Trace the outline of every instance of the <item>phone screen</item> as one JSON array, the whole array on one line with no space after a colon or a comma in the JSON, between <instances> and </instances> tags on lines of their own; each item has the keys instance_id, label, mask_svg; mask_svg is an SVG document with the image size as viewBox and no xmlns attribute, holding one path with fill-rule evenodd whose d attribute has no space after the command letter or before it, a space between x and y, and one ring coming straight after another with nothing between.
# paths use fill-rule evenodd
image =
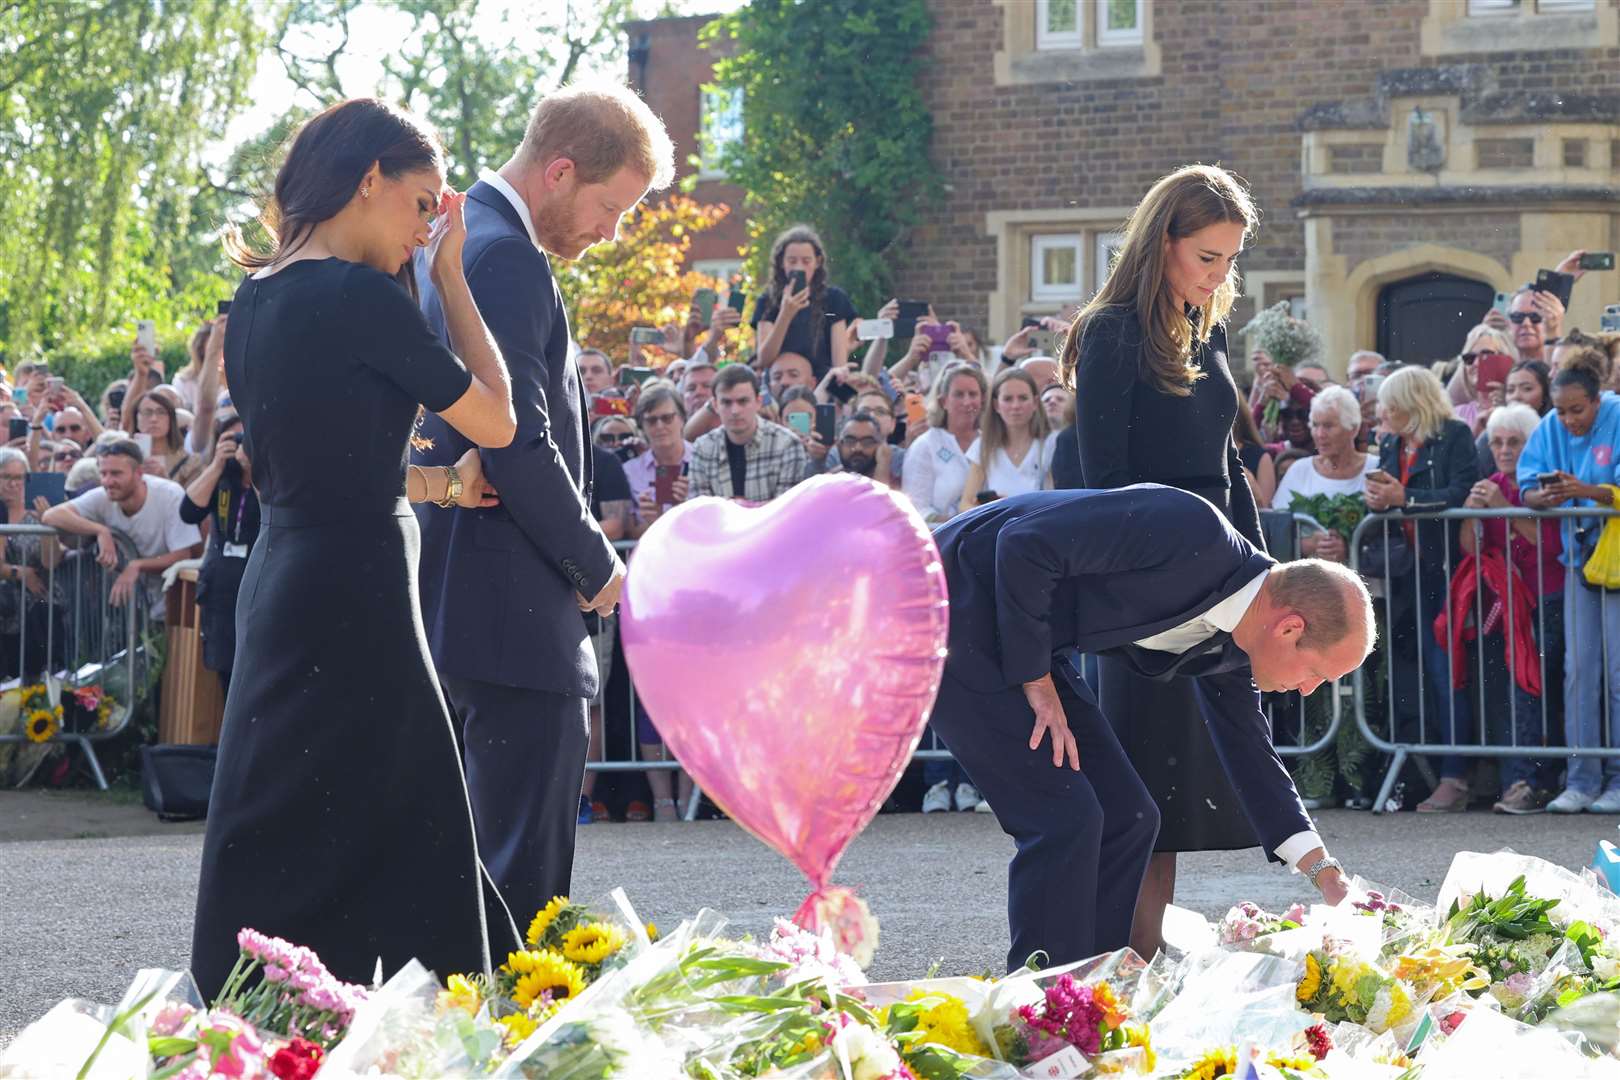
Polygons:
<instances>
[{"instance_id":1,"label":"phone screen","mask_svg":"<svg viewBox=\"0 0 1620 1080\"><path fill-rule=\"evenodd\" d=\"M1579 258L1579 268L1588 271L1611 271L1615 269L1615 254L1611 252L1586 252Z\"/></svg>"},{"instance_id":2,"label":"phone screen","mask_svg":"<svg viewBox=\"0 0 1620 1080\"><path fill-rule=\"evenodd\" d=\"M788 426L800 435L809 435L812 425L812 416L802 411L796 411L787 415Z\"/></svg>"},{"instance_id":3,"label":"phone screen","mask_svg":"<svg viewBox=\"0 0 1620 1080\"><path fill-rule=\"evenodd\" d=\"M804 270L794 270L789 275L792 291L796 293L804 290L806 286L806 276Z\"/></svg>"},{"instance_id":4,"label":"phone screen","mask_svg":"<svg viewBox=\"0 0 1620 1080\"><path fill-rule=\"evenodd\" d=\"M745 293L739 289L732 289L729 294L727 306L740 314L746 301Z\"/></svg>"},{"instance_id":5,"label":"phone screen","mask_svg":"<svg viewBox=\"0 0 1620 1080\"><path fill-rule=\"evenodd\" d=\"M29 421L25 418L14 417L9 420L8 427L8 439L14 440L27 437L29 430Z\"/></svg>"}]
</instances>

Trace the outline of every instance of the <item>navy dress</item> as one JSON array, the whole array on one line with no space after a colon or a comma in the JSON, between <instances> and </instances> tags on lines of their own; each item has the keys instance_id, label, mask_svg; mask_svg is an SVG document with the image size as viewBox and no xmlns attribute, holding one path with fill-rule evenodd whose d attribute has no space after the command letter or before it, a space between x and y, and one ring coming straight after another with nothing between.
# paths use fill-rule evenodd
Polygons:
<instances>
[{"instance_id":1,"label":"navy dress","mask_svg":"<svg viewBox=\"0 0 1620 1080\"><path fill-rule=\"evenodd\" d=\"M413 300L396 281L366 266L331 259L294 262L268 278L244 280L233 301L224 361L261 499L263 526L246 566L238 601L234 676L223 725L204 847L193 943L193 972L205 997L213 997L237 958L237 930L247 926L313 948L339 979L369 983L379 957L386 977L414 957L440 975L483 971L517 941L516 929L481 869L456 741L427 650L418 600L418 525L404 498L406 454L419 404L440 411L465 393L472 376L432 333Z\"/></svg>"},{"instance_id":2,"label":"navy dress","mask_svg":"<svg viewBox=\"0 0 1620 1080\"><path fill-rule=\"evenodd\" d=\"M1258 513L1232 434L1238 397L1227 363L1225 331L1218 327L1193 360L1206 376L1196 381L1189 397L1164 393L1141 376L1142 333L1134 312L1106 308L1091 317L1084 329L1076 373L1076 431L1084 488L1103 489L1150 481L1196 493L1220 509L1240 535L1263 552ZM1189 682L1147 680L1116 659L1104 658L1100 664L1102 709L1159 808L1162 822L1154 850L1163 852L1240 849L1259 843L1218 760Z\"/></svg>"}]
</instances>

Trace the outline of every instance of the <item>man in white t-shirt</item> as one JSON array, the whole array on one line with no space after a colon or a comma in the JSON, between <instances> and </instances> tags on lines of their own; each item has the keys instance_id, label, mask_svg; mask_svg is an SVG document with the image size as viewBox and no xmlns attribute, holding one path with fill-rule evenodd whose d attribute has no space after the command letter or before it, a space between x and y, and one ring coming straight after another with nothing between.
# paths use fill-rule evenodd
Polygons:
<instances>
[{"instance_id":1,"label":"man in white t-shirt","mask_svg":"<svg viewBox=\"0 0 1620 1080\"><path fill-rule=\"evenodd\" d=\"M117 440L104 446L97 457L101 484L70 501L48 509L42 518L43 524L77 535L95 536L98 546L97 561L108 570L118 565L119 553L112 534L115 530L127 536L137 551L115 580L108 597L111 604L119 607L133 594L143 574L160 576L167 567L189 557L193 546L201 542L200 530L180 519L180 505L186 494L180 485L163 478L145 475L141 470L144 454L133 440Z\"/></svg>"}]
</instances>

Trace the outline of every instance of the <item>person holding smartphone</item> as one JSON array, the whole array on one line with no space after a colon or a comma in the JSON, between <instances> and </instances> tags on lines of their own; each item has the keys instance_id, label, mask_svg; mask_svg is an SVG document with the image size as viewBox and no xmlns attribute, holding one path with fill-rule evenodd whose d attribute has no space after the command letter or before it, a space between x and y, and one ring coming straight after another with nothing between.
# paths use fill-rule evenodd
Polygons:
<instances>
[{"instance_id":1,"label":"person holding smartphone","mask_svg":"<svg viewBox=\"0 0 1620 1080\"><path fill-rule=\"evenodd\" d=\"M1612 506L1612 494L1606 486L1620 483L1620 398L1602 391L1601 367L1596 355L1575 356L1552 378L1553 411L1536 426L1517 462L1517 479L1524 504L1538 510L1564 506ZM1565 744L1574 747L1620 746L1620 647L1620 593L1592 589L1581 573L1606 520L1595 516L1560 518L1565 573L1563 630L1565 634L1564 697ZM1553 813L1620 813L1620 761L1578 756L1569 758L1564 789L1546 808Z\"/></svg>"},{"instance_id":2,"label":"person holding smartphone","mask_svg":"<svg viewBox=\"0 0 1620 1080\"><path fill-rule=\"evenodd\" d=\"M681 436L687 414L681 395L670 383L660 380L645 384L636 405L635 417L645 436L647 445L645 452L625 463L624 468L633 499L633 516L629 536L638 540L663 513L686 500L690 492L689 471L693 446Z\"/></svg>"},{"instance_id":3,"label":"person holding smartphone","mask_svg":"<svg viewBox=\"0 0 1620 1080\"><path fill-rule=\"evenodd\" d=\"M782 232L773 243L770 260L771 278L768 292L755 304L752 322L756 332L755 367L766 371L781 351L797 352L809 358L817 380L831 367L845 367L848 362L847 325L860 317L845 291L828 283L828 269L824 246L817 232L808 225L796 225Z\"/></svg>"},{"instance_id":4,"label":"person holding smartphone","mask_svg":"<svg viewBox=\"0 0 1620 1080\"><path fill-rule=\"evenodd\" d=\"M236 649L235 616L238 596L249 555L260 530L261 507L253 485L252 463L244 444L241 418L232 410L217 416L213 434L213 447L205 466L186 488L186 499L180 503L179 516L185 523L200 526L204 520L213 519L202 567L198 572L197 599L200 615L204 667L218 675L223 697L228 699Z\"/></svg>"}]
</instances>

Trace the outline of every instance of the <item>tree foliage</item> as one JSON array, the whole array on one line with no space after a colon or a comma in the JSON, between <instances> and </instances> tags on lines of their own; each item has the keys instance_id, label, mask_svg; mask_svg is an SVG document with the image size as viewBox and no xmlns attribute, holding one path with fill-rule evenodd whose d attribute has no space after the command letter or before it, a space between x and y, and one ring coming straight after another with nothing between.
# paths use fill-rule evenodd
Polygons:
<instances>
[{"instance_id":1,"label":"tree foliage","mask_svg":"<svg viewBox=\"0 0 1620 1080\"><path fill-rule=\"evenodd\" d=\"M684 322L694 291L715 284L708 275L681 270L695 235L722 220L730 211L725 205L706 205L679 194L656 202L643 202L624 218L618 241L591 248L581 260L553 260L552 264L570 311L572 335L581 345L600 349L620 364L628 358L628 333L633 326L658 327ZM743 326L728 343L728 351L734 356L748 330Z\"/></svg>"},{"instance_id":2,"label":"tree foliage","mask_svg":"<svg viewBox=\"0 0 1620 1080\"><path fill-rule=\"evenodd\" d=\"M926 38L931 23L925 0L814 0L754 0L705 27L704 43L727 55L715 62L715 86L740 89L743 97L743 133L720 157L728 178L748 191L754 278L765 282L770 240L783 227L802 220L816 226L828 248L833 280L850 292L858 308L869 313L889 297L895 253L940 192L928 156L932 123L918 87L917 44Z\"/></svg>"}]
</instances>

